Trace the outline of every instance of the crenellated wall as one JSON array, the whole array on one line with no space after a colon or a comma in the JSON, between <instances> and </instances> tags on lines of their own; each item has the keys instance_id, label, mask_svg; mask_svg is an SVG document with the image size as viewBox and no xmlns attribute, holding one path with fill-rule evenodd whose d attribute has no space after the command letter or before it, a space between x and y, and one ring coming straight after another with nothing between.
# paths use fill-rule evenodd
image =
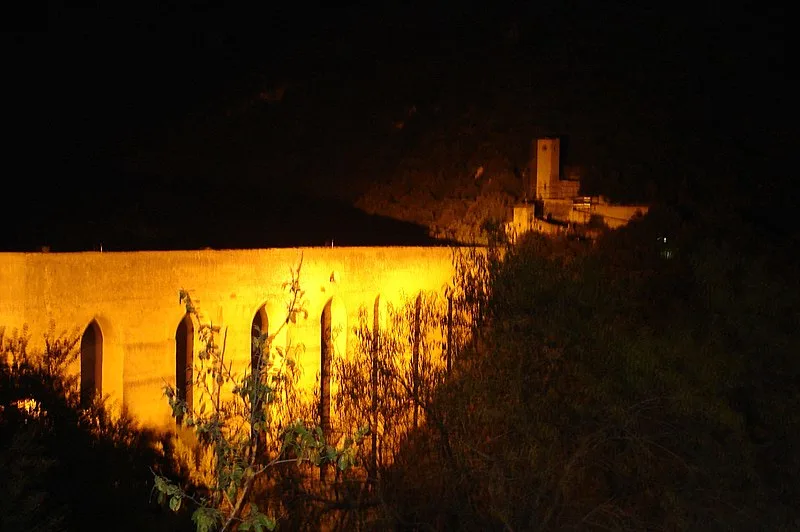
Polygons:
<instances>
[{"instance_id":1,"label":"crenellated wall","mask_svg":"<svg viewBox=\"0 0 800 532\"><path fill-rule=\"evenodd\" d=\"M119 405L123 405L144 424L167 427L174 423L162 394L164 383L176 383L176 333L186 313L179 301L179 290L188 289L204 316L227 329L227 353L241 368L249 361L252 324L258 314L272 332L285 318L287 294L282 284L291 279L291 271L302 258L300 280L309 317L289 327L282 340L306 346L300 361L303 368L302 387L310 393L320 370L322 315L326 306L347 335L337 339L336 351L345 352L361 306L373 313L378 296L382 304L414 296L421 291L439 291L450 282L453 272L451 248L384 247L376 248L325 248L144 252L26 253L0 253L0 325L9 330L28 325L33 343L39 345L52 319L58 331L69 330L84 334L88 327L100 338L102 363L98 367L99 389Z\"/></svg>"}]
</instances>

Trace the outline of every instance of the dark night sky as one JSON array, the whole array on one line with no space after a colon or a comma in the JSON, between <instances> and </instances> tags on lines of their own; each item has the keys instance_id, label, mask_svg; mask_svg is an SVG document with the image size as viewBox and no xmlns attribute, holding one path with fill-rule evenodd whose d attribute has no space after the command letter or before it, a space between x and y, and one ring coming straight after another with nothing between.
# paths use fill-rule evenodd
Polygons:
<instances>
[{"instance_id":1,"label":"dark night sky","mask_svg":"<svg viewBox=\"0 0 800 532\"><path fill-rule=\"evenodd\" d=\"M480 79L532 79L532 99L555 93L562 108L544 110L542 124L576 124L570 140L590 154L619 115L627 135L650 139L646 158L669 158L671 173L696 180L698 195L758 196L742 203L756 208L793 190L781 177L780 155L790 146L784 56L784 12L757 4L724 5L696 2L690 11L673 6L625 9L586 2L462 5L456 10L409 3L397 8L367 3L324 9L305 1L255 10L224 8L222 2L145 2L118 3L49 3L46 23L5 30L4 120L13 140L6 142L5 201L2 249L30 249L49 243L56 249L89 249L116 227L158 218L163 225L201 227L196 221L217 216L236 230L244 223L254 233L272 232L260 242L205 233L182 241L172 238L148 247L194 247L206 241L232 246L310 244L320 237L314 229L345 218L343 206L360 177L347 173L379 143L369 129L370 120L410 101L428 101L461 85L468 94ZM224 125L215 117L232 108L234 114L262 89L290 79L286 105L264 118L280 126ZM416 235L415 229L354 216L353 224ZM279 196L279 207L260 212L266 198ZM293 140L287 131L296 126L305 132ZM526 95L518 90L512 96L524 107ZM586 118L583 122L560 118L571 113ZM310 224L294 223L298 210Z\"/></svg>"}]
</instances>

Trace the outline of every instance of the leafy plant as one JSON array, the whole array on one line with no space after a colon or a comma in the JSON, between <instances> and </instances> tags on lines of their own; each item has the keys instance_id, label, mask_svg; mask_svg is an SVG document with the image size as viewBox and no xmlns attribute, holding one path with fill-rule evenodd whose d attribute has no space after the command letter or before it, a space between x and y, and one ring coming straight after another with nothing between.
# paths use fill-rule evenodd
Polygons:
<instances>
[{"instance_id":1,"label":"leafy plant","mask_svg":"<svg viewBox=\"0 0 800 532\"><path fill-rule=\"evenodd\" d=\"M211 454L209 482L200 490L191 494L178 484L161 475L155 474L155 488L160 498L177 512L186 500L195 505L192 517L198 532L217 530L273 530L277 525L276 516L267 516L254 501L258 480L281 464L306 462L318 467L331 464L343 471L353 463L355 450L366 431L358 431L354 437L346 439L342 448L337 449L327 441L322 429L306 419L291 417L299 411L293 402L299 370L296 357L302 346L278 346L275 341L285 327L307 318L300 281L301 261L291 272L291 278L283 287L287 295L286 317L277 329L268 335L258 331L253 340L254 355L244 372L237 372L231 359L226 357L226 329L204 319L187 290L180 291L180 301L199 324L198 336L201 345L191 384L200 396L192 405L169 384L163 389L175 417L194 430L200 447Z\"/></svg>"}]
</instances>

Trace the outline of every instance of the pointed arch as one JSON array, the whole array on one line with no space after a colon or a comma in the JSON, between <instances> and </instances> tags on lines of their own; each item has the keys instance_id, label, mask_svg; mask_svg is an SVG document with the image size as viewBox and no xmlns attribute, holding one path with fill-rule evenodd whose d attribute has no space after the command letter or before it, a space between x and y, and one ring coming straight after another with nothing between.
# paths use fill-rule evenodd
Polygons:
<instances>
[{"instance_id":1,"label":"pointed arch","mask_svg":"<svg viewBox=\"0 0 800 532\"><path fill-rule=\"evenodd\" d=\"M194 350L195 327L191 315L187 312L177 326L175 336L175 376L176 394L178 399L185 402L190 411L194 405L193 389L194 385L193 376ZM176 419L179 424L182 422L182 416L178 416Z\"/></svg>"},{"instance_id":2,"label":"pointed arch","mask_svg":"<svg viewBox=\"0 0 800 532\"><path fill-rule=\"evenodd\" d=\"M319 415L320 421L320 425L325 435L330 434L331 427L330 418L330 383L331 361L333 354L331 301L330 299L323 309L320 322L321 332L320 357L320 389L319 393L320 401L320 411Z\"/></svg>"},{"instance_id":3,"label":"pointed arch","mask_svg":"<svg viewBox=\"0 0 800 532\"><path fill-rule=\"evenodd\" d=\"M270 355L265 352L269 347L262 339L269 336L269 322L266 304L262 304L255 313L251 323L251 343L250 372L260 380L262 374L263 358ZM263 401L257 400L251 405L254 412L260 412L264 405ZM262 432L260 436L261 443L258 445L263 446L265 436ZM251 437L257 434L254 426L251 426Z\"/></svg>"},{"instance_id":4,"label":"pointed arch","mask_svg":"<svg viewBox=\"0 0 800 532\"><path fill-rule=\"evenodd\" d=\"M331 409L331 397L335 395L337 389L335 381L332 377L333 361L335 357L342 357L346 355L347 337L347 316L346 309L340 298L335 297L328 300L321 313L320 324L321 335L320 342L320 424L326 436L331 435L333 427Z\"/></svg>"},{"instance_id":5,"label":"pointed arch","mask_svg":"<svg viewBox=\"0 0 800 532\"><path fill-rule=\"evenodd\" d=\"M80 351L80 396L81 402L84 406L90 404L95 396L102 395L103 375L103 333L97 321L93 319L86 328L81 338Z\"/></svg>"},{"instance_id":6,"label":"pointed arch","mask_svg":"<svg viewBox=\"0 0 800 532\"><path fill-rule=\"evenodd\" d=\"M269 321L266 303L255 312L251 325L251 357L250 361L251 367L251 371L255 371L260 366L262 353L263 349L259 348L257 344L257 339L261 336L269 336Z\"/></svg>"}]
</instances>

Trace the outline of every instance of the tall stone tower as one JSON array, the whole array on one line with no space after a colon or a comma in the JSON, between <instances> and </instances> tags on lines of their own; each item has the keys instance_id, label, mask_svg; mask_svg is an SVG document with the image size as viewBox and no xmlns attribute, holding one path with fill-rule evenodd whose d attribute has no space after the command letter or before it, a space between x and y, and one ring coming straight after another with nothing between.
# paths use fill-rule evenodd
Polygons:
<instances>
[{"instance_id":1,"label":"tall stone tower","mask_svg":"<svg viewBox=\"0 0 800 532\"><path fill-rule=\"evenodd\" d=\"M541 138L536 141L536 200L551 199L558 196L558 191L560 176L560 168L561 164L560 155L560 142L558 138Z\"/></svg>"}]
</instances>

